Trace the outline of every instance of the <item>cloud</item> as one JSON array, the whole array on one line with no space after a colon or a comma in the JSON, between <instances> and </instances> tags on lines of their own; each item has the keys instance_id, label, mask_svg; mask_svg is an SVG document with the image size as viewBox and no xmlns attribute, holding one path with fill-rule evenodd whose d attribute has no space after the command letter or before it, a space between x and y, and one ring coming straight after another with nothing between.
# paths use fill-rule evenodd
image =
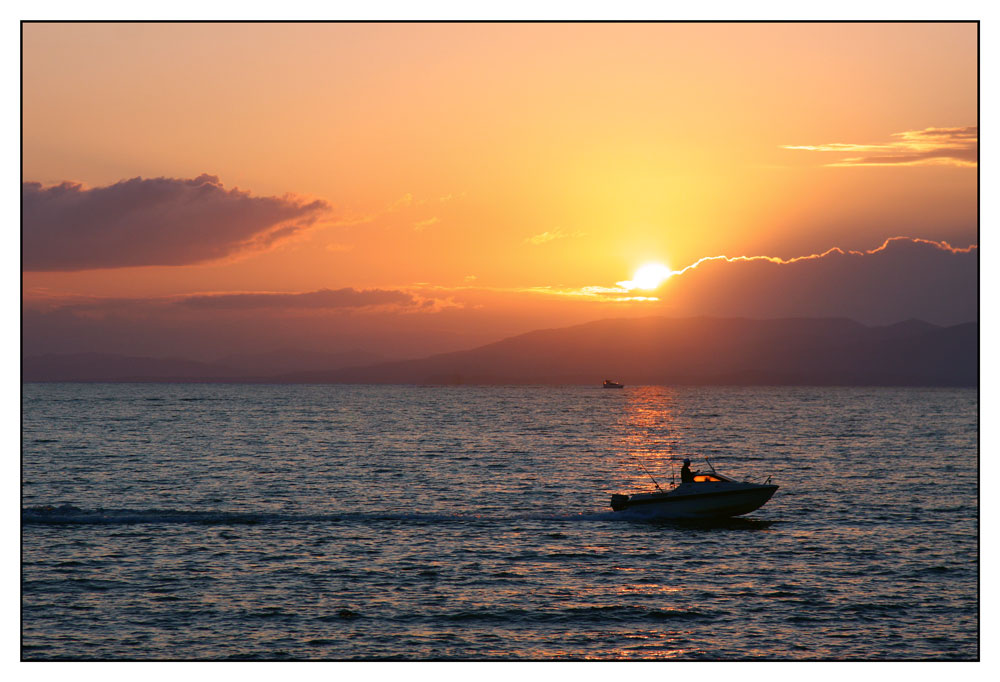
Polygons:
<instances>
[{"instance_id":1,"label":"cloud","mask_svg":"<svg viewBox=\"0 0 1000 682\"><path fill-rule=\"evenodd\" d=\"M978 246L954 247L948 242L906 237L894 237L869 250L846 250L835 247L822 252L785 259L771 256L707 256L675 272L652 291L630 288L627 281L615 286L588 286L580 288L535 287L522 293L621 306L631 310L630 303L640 306L649 314L666 314L676 317L699 316L767 318L786 317L848 317L867 324L889 324L914 317L937 324L955 324L978 319Z\"/></svg>"},{"instance_id":2,"label":"cloud","mask_svg":"<svg viewBox=\"0 0 1000 682\"><path fill-rule=\"evenodd\" d=\"M40 311L59 311L93 318L123 316L130 317L201 316L208 315L216 317L227 312L259 311L263 317L314 311L349 313L353 310L366 309L381 313L399 313L451 305L446 301L438 301L434 296L398 289L356 289L348 287L334 290L328 289L300 292L218 292L181 295L131 298L78 295L54 295L38 290L25 292L25 306Z\"/></svg>"},{"instance_id":3,"label":"cloud","mask_svg":"<svg viewBox=\"0 0 1000 682\"><path fill-rule=\"evenodd\" d=\"M526 238L523 242L534 245L540 245L554 240L572 237L581 237L585 235L583 232L567 233L558 228L550 232L548 231Z\"/></svg>"},{"instance_id":4,"label":"cloud","mask_svg":"<svg viewBox=\"0 0 1000 682\"><path fill-rule=\"evenodd\" d=\"M593 285L576 288L564 288L545 286L539 286L513 290L522 293L562 297L570 299L592 300L603 303L622 303L659 301L657 296L633 295L632 290L617 286L609 286Z\"/></svg>"},{"instance_id":5,"label":"cloud","mask_svg":"<svg viewBox=\"0 0 1000 682\"><path fill-rule=\"evenodd\" d=\"M324 353L357 349L403 357L427 354L443 349L452 350L492 340L489 332L454 317L464 306L452 300L450 292L409 289L346 289L296 292L246 292L125 298L107 298L92 296L63 296L39 290L26 291L21 319L23 344L26 354L94 352L160 357L185 357L211 360L237 352L268 352L277 349L302 349Z\"/></svg>"},{"instance_id":6,"label":"cloud","mask_svg":"<svg viewBox=\"0 0 1000 682\"><path fill-rule=\"evenodd\" d=\"M414 222L413 225L414 230L419 232L432 225L439 223L441 220L437 217L431 217L431 218Z\"/></svg>"},{"instance_id":7,"label":"cloud","mask_svg":"<svg viewBox=\"0 0 1000 682\"><path fill-rule=\"evenodd\" d=\"M833 247L824 252L785 259L767 256L740 256L736 257L720 256L705 257L672 274L676 276L698 267L704 263L716 261L722 261L731 263L742 262L768 262L776 264L789 264L826 258L832 255L845 255L849 254L857 256L871 255L888 250L892 246L897 249L906 248L906 244L915 245L922 245L934 249L954 254L975 252L978 248L976 244L960 248L954 247L947 242L899 236L887 239L881 245L870 250L863 251L851 250L846 251L838 247Z\"/></svg>"},{"instance_id":8,"label":"cloud","mask_svg":"<svg viewBox=\"0 0 1000 682\"><path fill-rule=\"evenodd\" d=\"M257 309L333 309L391 305L400 306L412 306L416 301L412 295L404 291L376 289L368 290L356 290L351 287L336 290L324 289L310 292L294 293L224 293L189 296L178 300L179 304L193 308L238 310Z\"/></svg>"},{"instance_id":9,"label":"cloud","mask_svg":"<svg viewBox=\"0 0 1000 682\"><path fill-rule=\"evenodd\" d=\"M262 250L299 234L330 208L322 200L308 201L289 195L282 197L257 197L235 188L227 191L217 177L205 174L192 179L138 177L107 186L90 188L69 181L47 188L36 182L22 183L22 254L24 271L64 271L158 265L163 266L187 265L216 260L249 251Z\"/></svg>"},{"instance_id":10,"label":"cloud","mask_svg":"<svg viewBox=\"0 0 1000 682\"><path fill-rule=\"evenodd\" d=\"M371 227L398 227L402 225L409 224L415 232L421 232L428 227L443 222L442 218L436 214L426 218L427 213L440 211L458 199L464 198L464 193L456 195L450 194L436 198L429 199L416 197L411 193L407 193L377 208L357 209L347 211L329 224L342 227L351 227L363 225Z\"/></svg>"},{"instance_id":11,"label":"cloud","mask_svg":"<svg viewBox=\"0 0 1000 682\"><path fill-rule=\"evenodd\" d=\"M978 126L948 128L929 128L892 134L894 140L881 144L832 143L819 145L784 145L784 149L862 155L843 158L825 165L833 167L868 166L903 166L946 165L965 167L976 167L978 160Z\"/></svg>"},{"instance_id":12,"label":"cloud","mask_svg":"<svg viewBox=\"0 0 1000 682\"><path fill-rule=\"evenodd\" d=\"M704 258L678 272L663 284L658 293L665 307L675 314L691 315L758 317L847 317L869 324L885 324L915 318L938 324L954 324L978 319L978 246L956 248L947 243L904 237L893 237L874 249L861 251L832 248L822 253L788 259L768 257L718 257Z\"/></svg>"}]
</instances>

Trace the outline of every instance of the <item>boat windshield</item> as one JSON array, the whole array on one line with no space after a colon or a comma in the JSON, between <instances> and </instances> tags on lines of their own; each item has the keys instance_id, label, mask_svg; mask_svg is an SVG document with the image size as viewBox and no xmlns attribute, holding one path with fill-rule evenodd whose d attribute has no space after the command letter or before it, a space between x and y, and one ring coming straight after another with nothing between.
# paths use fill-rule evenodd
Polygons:
<instances>
[{"instance_id":1,"label":"boat windshield","mask_svg":"<svg viewBox=\"0 0 1000 682\"><path fill-rule=\"evenodd\" d=\"M694 482L723 482L728 479L721 478L721 476L710 474L696 474L694 477Z\"/></svg>"}]
</instances>

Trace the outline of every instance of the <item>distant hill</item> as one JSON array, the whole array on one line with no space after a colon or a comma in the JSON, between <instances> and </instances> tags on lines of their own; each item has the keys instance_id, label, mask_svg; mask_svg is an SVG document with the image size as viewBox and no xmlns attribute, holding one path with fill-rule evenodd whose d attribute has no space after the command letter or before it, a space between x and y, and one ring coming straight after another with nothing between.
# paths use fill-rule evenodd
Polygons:
<instances>
[{"instance_id":1,"label":"distant hill","mask_svg":"<svg viewBox=\"0 0 1000 682\"><path fill-rule=\"evenodd\" d=\"M613 378L628 384L853 385L973 386L978 384L978 322L944 328L915 320L885 327L869 327L848 319L792 319L770 320L699 318L684 319L654 318L606 320L566 328L536 331L467 351L327 373L286 376L286 381L443 384L599 384L603 378Z\"/></svg>"},{"instance_id":2,"label":"distant hill","mask_svg":"<svg viewBox=\"0 0 1000 682\"><path fill-rule=\"evenodd\" d=\"M132 358L94 354L28 357L23 360L24 381L257 381L285 383L520 384L599 384L606 377L628 384L771 385L859 385L978 386L979 366L979 323L942 327L915 320L882 327L869 327L848 319L790 319L764 320L704 317L680 319L653 317L636 319L605 320L566 328L535 331L466 351L436 355L421 359L347 367L346 363L363 360L363 355L339 358L345 365L334 369L328 364L295 371L263 372L264 367L290 362L285 350L275 362L230 360L224 365L173 359ZM308 362L332 361L330 355Z\"/></svg>"}]
</instances>

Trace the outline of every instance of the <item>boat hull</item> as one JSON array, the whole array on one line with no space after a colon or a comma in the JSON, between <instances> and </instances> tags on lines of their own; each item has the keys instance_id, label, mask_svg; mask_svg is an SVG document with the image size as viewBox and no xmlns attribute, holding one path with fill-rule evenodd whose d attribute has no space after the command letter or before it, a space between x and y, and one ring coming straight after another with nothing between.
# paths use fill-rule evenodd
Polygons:
<instances>
[{"instance_id":1,"label":"boat hull","mask_svg":"<svg viewBox=\"0 0 1000 682\"><path fill-rule=\"evenodd\" d=\"M621 497L613 501L613 509L617 512L626 512L631 516L640 516L646 518L697 519L725 518L743 515L759 509L770 499L778 488L778 485L765 485L748 484L738 489L717 490L702 492L680 493L676 491L659 494L637 495L622 501Z\"/></svg>"}]
</instances>

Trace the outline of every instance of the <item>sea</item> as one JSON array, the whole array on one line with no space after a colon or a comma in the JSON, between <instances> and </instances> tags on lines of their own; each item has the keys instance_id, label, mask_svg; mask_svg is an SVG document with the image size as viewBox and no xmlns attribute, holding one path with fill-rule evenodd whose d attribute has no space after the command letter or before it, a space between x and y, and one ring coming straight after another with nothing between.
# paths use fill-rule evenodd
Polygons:
<instances>
[{"instance_id":1,"label":"sea","mask_svg":"<svg viewBox=\"0 0 1000 682\"><path fill-rule=\"evenodd\" d=\"M21 521L21 660L188 661L582 661L595 660L778 661L880 661L979 660L979 406L977 389L756 387L541 387L163 384L26 384L22 386ZM709 522L655 520L611 511L610 495L667 488L684 456L731 477L780 485L771 502L745 517Z\"/></svg>"}]
</instances>

